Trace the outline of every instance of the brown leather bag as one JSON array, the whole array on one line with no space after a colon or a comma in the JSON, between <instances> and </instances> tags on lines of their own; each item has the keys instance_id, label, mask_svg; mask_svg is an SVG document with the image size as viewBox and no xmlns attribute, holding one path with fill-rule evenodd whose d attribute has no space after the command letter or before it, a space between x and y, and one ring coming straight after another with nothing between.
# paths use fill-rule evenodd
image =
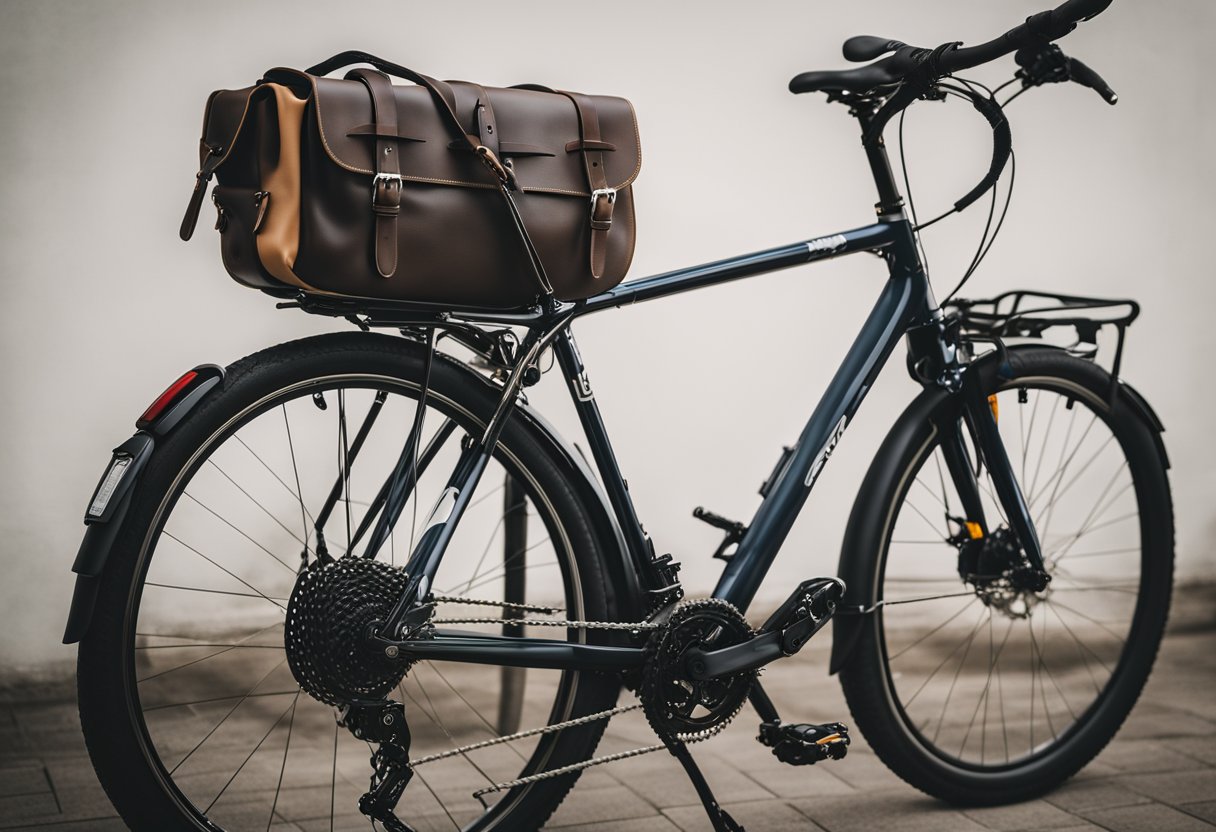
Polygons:
<instances>
[{"instance_id":1,"label":"brown leather bag","mask_svg":"<svg viewBox=\"0 0 1216 832\"><path fill-rule=\"evenodd\" d=\"M632 258L636 231L631 185L641 168L640 141L633 107L625 99L551 90L543 87L486 88L470 82L440 82L362 52L344 52L305 71L273 68L254 87L213 92L205 110L196 187L181 227L181 239L191 238L210 178L219 180L213 193L225 267L238 282L277 294L298 292L486 308L512 308L531 304L543 290L529 250L538 258L558 300L577 300L613 287L624 278ZM342 79L320 77L354 63L369 63L378 69L353 69ZM393 86L385 72L414 82L415 86Z\"/></svg>"}]
</instances>

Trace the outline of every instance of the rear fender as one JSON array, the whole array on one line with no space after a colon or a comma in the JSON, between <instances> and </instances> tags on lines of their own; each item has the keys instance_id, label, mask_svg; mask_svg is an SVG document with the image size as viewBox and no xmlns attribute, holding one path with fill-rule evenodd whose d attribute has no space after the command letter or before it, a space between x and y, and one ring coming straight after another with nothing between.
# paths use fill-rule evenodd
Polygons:
<instances>
[{"instance_id":1,"label":"rear fender","mask_svg":"<svg viewBox=\"0 0 1216 832\"><path fill-rule=\"evenodd\" d=\"M136 422L137 432L116 448L90 500L84 516L86 531L72 567L77 579L63 639L64 644L79 642L86 633L92 617L101 576L118 532L122 525L143 470L155 451L157 440L166 436L192 412L206 395L223 380L224 369L216 365L209 364L196 367L181 376L147 408Z\"/></svg>"},{"instance_id":2,"label":"rear fender","mask_svg":"<svg viewBox=\"0 0 1216 832\"><path fill-rule=\"evenodd\" d=\"M639 578L639 567L633 563L625 537L607 498L585 457L576 446L566 441L544 418L529 406L519 405L516 415L533 423L538 430L543 433L566 464L567 484L580 495L584 505L592 511L597 538L611 540L611 544L604 547L608 555L608 592L610 608L620 620L631 621L640 620L648 613L643 603L644 595Z\"/></svg>"}]
</instances>

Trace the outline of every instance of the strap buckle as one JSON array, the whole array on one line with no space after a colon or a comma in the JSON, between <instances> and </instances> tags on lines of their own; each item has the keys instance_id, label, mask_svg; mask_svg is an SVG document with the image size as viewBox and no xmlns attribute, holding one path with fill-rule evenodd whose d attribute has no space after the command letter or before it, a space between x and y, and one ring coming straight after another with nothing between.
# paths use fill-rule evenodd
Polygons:
<instances>
[{"instance_id":1,"label":"strap buckle","mask_svg":"<svg viewBox=\"0 0 1216 832\"><path fill-rule=\"evenodd\" d=\"M375 214L394 215L399 214L403 184L403 180L401 174L381 173L375 174L372 184L372 207Z\"/></svg>"},{"instance_id":2,"label":"strap buckle","mask_svg":"<svg viewBox=\"0 0 1216 832\"><path fill-rule=\"evenodd\" d=\"M607 230L611 227L613 211L617 197L617 188L601 188L592 190L590 197L590 204L589 209L592 230Z\"/></svg>"}]
</instances>

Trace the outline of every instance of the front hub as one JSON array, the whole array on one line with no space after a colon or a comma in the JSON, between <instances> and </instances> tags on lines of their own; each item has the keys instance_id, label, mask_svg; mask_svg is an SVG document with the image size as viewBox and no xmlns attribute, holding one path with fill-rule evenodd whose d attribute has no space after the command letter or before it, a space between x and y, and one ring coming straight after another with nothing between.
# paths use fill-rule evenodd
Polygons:
<instances>
[{"instance_id":1,"label":"front hub","mask_svg":"<svg viewBox=\"0 0 1216 832\"><path fill-rule=\"evenodd\" d=\"M1012 619L1028 619L1034 608L1049 596L1051 576L1035 568L1029 562L1011 529L1001 527L980 539L966 541L960 549L960 575L975 588L977 596L989 607Z\"/></svg>"}]
</instances>

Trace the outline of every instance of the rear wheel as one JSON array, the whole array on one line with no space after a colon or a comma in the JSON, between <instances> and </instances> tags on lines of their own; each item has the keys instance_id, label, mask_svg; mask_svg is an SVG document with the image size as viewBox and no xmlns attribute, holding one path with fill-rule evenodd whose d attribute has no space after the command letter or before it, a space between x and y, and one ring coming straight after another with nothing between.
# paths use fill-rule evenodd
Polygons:
<instances>
[{"instance_id":1,"label":"rear wheel","mask_svg":"<svg viewBox=\"0 0 1216 832\"><path fill-rule=\"evenodd\" d=\"M1004 582L965 581L958 540L965 532L960 501L942 456L936 418L957 418L956 398L942 397L932 418L910 411L886 440L866 479L852 515L849 558L866 558L867 603L857 642L840 676L855 721L882 760L907 782L939 798L966 805L1015 802L1053 788L1084 766L1110 741L1137 700L1153 664L1168 613L1173 565L1173 518L1166 466L1151 425L1123 396L1110 406L1110 377L1098 367L1053 349L1018 349L1011 359L1015 378L991 381L1001 436L1034 519L1052 580L1046 591L1019 590ZM1011 539L986 471L978 477L994 553L1001 538Z\"/></svg>"},{"instance_id":2,"label":"rear wheel","mask_svg":"<svg viewBox=\"0 0 1216 832\"><path fill-rule=\"evenodd\" d=\"M369 784L369 746L338 725L338 711L302 691L284 648L284 619L299 569L317 558L316 514L337 482L338 502L323 532L333 557L359 557L358 526L394 464L414 423L424 350L404 339L352 334L320 337L273 348L231 366L223 383L154 453L108 564L92 625L79 651L79 695L83 728L98 776L132 829L269 829L280 823L315 829L368 828L356 803ZM453 597L558 606L571 619L612 620L602 538L551 441L528 422L513 418L435 579L436 591ZM620 683L604 675L419 661L390 683L389 697L405 704L414 760L514 732L596 713L614 706ZM572 786L577 774L487 793L480 804L471 793L515 778L590 758L605 725L600 722L461 753L418 767L397 811L400 818L421 829L530 829L543 824ZM479 435L499 390L450 359L435 358L421 444L437 437L442 445L377 558L391 565L402 564L452 469L463 436ZM451 603L439 617L520 617L497 608ZM371 410L378 411L345 483L339 472ZM519 635L521 624L461 625L468 629ZM589 631L570 629L569 639L589 640ZM553 627L528 633L560 638Z\"/></svg>"}]
</instances>

